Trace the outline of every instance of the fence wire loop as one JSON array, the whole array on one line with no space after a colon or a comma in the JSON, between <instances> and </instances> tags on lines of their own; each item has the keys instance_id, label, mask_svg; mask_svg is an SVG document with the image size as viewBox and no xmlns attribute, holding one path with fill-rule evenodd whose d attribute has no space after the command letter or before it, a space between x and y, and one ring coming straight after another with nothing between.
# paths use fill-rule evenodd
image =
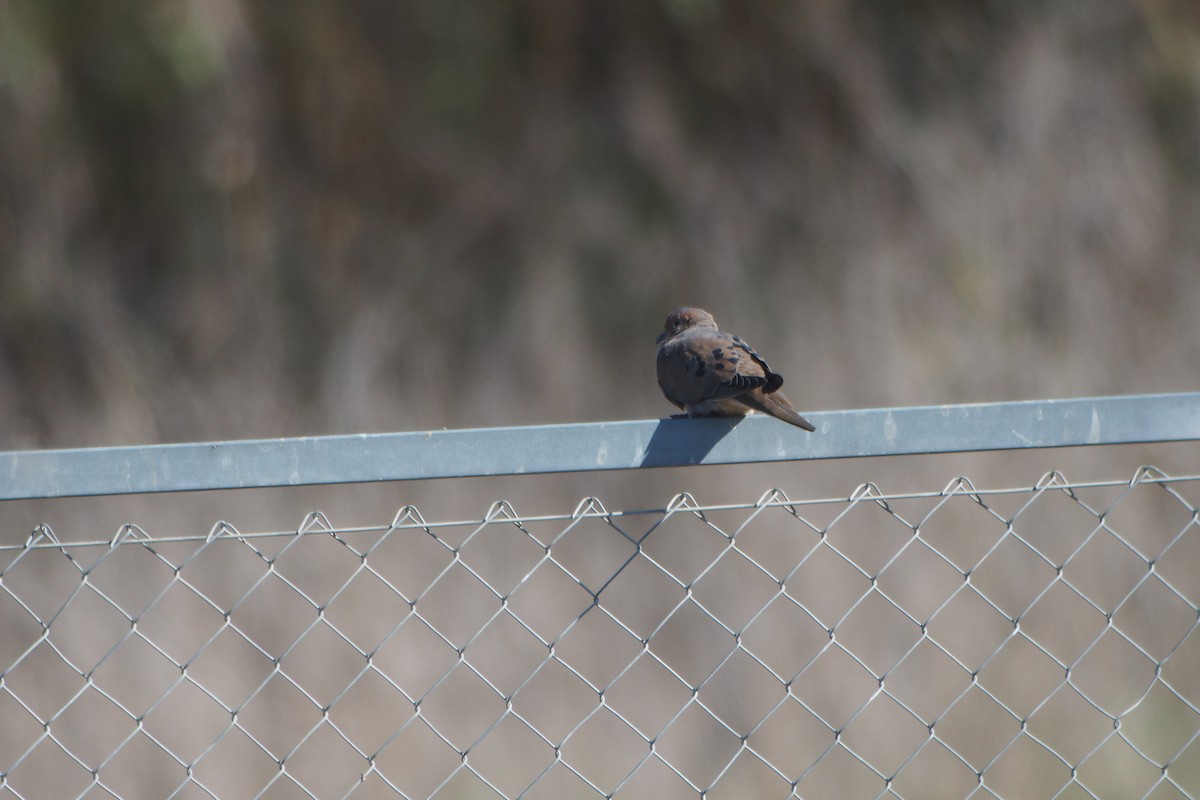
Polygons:
<instances>
[{"instance_id":1,"label":"fence wire loop","mask_svg":"<svg viewBox=\"0 0 1200 800\"><path fill-rule=\"evenodd\" d=\"M577 520L582 518L595 517L604 518L610 516L603 503L597 498L589 496L581 500L571 515L572 520Z\"/></svg>"},{"instance_id":2,"label":"fence wire loop","mask_svg":"<svg viewBox=\"0 0 1200 800\"><path fill-rule=\"evenodd\" d=\"M681 511L694 513L699 518L703 519L703 512L700 508L700 504L696 500L691 493L685 492L676 495L668 502L666 509L666 515L669 516Z\"/></svg>"},{"instance_id":3,"label":"fence wire loop","mask_svg":"<svg viewBox=\"0 0 1200 800\"><path fill-rule=\"evenodd\" d=\"M774 507L786 507L794 514L796 513L794 505L784 490L778 487L774 487L761 495L755 506L759 508L771 506Z\"/></svg>"},{"instance_id":4,"label":"fence wire loop","mask_svg":"<svg viewBox=\"0 0 1200 800\"><path fill-rule=\"evenodd\" d=\"M301 534L316 533L335 533L335 528L323 512L317 511L313 511L308 513L297 529L297 532Z\"/></svg>"},{"instance_id":5,"label":"fence wire loop","mask_svg":"<svg viewBox=\"0 0 1200 800\"><path fill-rule=\"evenodd\" d=\"M51 526L45 523L42 523L33 529L28 538L26 544L27 548L31 547L44 541L52 544L56 546L61 546L61 543L57 535Z\"/></svg>"},{"instance_id":6,"label":"fence wire loop","mask_svg":"<svg viewBox=\"0 0 1200 800\"><path fill-rule=\"evenodd\" d=\"M982 504L983 502L970 479L965 476L959 476L947 484L942 490L941 495L947 497L962 495L970 497L978 502Z\"/></svg>"},{"instance_id":7,"label":"fence wire loop","mask_svg":"<svg viewBox=\"0 0 1200 800\"><path fill-rule=\"evenodd\" d=\"M140 541L145 542L151 539L150 535L138 525L130 523L126 523L121 526L110 541L110 549L114 549L125 541Z\"/></svg>"},{"instance_id":8,"label":"fence wire loop","mask_svg":"<svg viewBox=\"0 0 1200 800\"><path fill-rule=\"evenodd\" d=\"M242 536L235 526L221 519L213 525L206 538L207 543L221 537L236 539Z\"/></svg>"}]
</instances>

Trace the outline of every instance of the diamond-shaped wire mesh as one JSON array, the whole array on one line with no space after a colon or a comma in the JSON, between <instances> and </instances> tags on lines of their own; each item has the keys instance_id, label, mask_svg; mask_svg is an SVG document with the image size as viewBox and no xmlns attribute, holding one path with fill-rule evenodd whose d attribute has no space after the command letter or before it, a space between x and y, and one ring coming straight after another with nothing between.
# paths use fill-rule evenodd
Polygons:
<instances>
[{"instance_id":1,"label":"diamond-shaped wire mesh","mask_svg":"<svg viewBox=\"0 0 1200 800\"><path fill-rule=\"evenodd\" d=\"M866 484L844 499L795 501L777 489L748 504L704 507L685 494L656 511L610 511L591 498L569 514L523 517L502 501L475 522L433 522L409 506L384 527L345 529L314 512L293 532L244 534L221 522L208 535L159 538L128 524L109 542L67 542L44 526L0 559L0 796L26 798L111 797L695 798L1200 797L1200 476L1172 478L1147 467L1127 481L1071 483L1055 472L1027 488L983 490L960 478L939 492L889 496Z\"/></svg>"}]
</instances>

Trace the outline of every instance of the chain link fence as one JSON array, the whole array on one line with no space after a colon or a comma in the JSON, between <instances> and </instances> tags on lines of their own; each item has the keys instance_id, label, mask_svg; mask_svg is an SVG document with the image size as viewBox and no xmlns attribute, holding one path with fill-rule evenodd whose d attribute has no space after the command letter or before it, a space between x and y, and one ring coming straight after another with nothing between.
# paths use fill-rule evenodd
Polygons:
<instances>
[{"instance_id":1,"label":"chain link fence","mask_svg":"<svg viewBox=\"0 0 1200 800\"><path fill-rule=\"evenodd\" d=\"M43 525L23 545L0 548L0 797L352 798L1135 798L1200 798L1200 475L1173 477L1145 467L1130 479L1074 484L1056 472L1025 488L983 489L962 478L935 492L888 496L869 483L838 499L792 499L777 489L741 505L705 506L686 493L657 510L610 510L588 498L570 513L526 517L503 501L469 522L427 520L412 506L376 528L340 528L318 512L288 532L246 533L220 522L205 534L161 537L127 524L108 541L68 541Z\"/></svg>"}]
</instances>

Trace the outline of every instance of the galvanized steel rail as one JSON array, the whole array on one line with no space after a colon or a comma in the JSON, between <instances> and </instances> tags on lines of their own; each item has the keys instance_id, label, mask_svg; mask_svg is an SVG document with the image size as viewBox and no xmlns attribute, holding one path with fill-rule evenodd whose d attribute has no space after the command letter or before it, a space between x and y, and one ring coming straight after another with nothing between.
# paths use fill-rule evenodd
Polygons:
<instances>
[{"instance_id":1,"label":"galvanized steel rail","mask_svg":"<svg viewBox=\"0 0 1200 800\"><path fill-rule=\"evenodd\" d=\"M974 451L1200 440L1200 392L1186 393L818 412L804 412L818 429L812 435L760 415L741 419L673 419L309 437L0 453L0 500L487 476Z\"/></svg>"}]
</instances>

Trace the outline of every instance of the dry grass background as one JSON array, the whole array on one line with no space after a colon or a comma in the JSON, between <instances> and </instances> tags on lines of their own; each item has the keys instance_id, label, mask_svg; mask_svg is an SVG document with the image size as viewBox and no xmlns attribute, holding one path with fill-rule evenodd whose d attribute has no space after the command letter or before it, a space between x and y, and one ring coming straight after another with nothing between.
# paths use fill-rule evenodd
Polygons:
<instances>
[{"instance_id":1,"label":"dry grass background","mask_svg":"<svg viewBox=\"0 0 1200 800\"><path fill-rule=\"evenodd\" d=\"M439 2L278 9L226 0L220 2L10 3L4 11L0 100L10 121L0 133L0 447L11 449L657 417L669 411L653 383L652 340L670 307L697 304L768 353L801 408L815 409L1189 390L1200 367L1200 190L1200 20L1190 2L1071 4L919 3L900 13L862 4L764 4L754 9L708 0L571 4L515 2L450 8ZM648 479L589 475L533 497L633 491ZM398 507L397 495L431 502L462 489L388 487L375 519ZM822 466L834 496L875 473ZM658 504L685 481L656 475ZM248 515L270 500L220 500ZM743 470L753 491L781 481Z\"/></svg>"},{"instance_id":2,"label":"dry grass background","mask_svg":"<svg viewBox=\"0 0 1200 800\"><path fill-rule=\"evenodd\" d=\"M1200 369L1200 17L1194 2L917 3L893 10L866 3L584 2L257 4L236 0L10 3L0 7L0 307L0 450L657 417L670 411L653 382L653 339L670 307L698 304L767 353L801 410L1192 390ZM706 503L749 502L774 485L797 497L843 497L867 480L889 491L938 489L959 474L985 485L1029 485L1055 467L1072 479L1128 477L1143 462L1180 474L1197 472L1194 445L763 466L5 504L2 542L18 544L43 520L67 539L95 539L135 521L155 535L203 532L223 518L245 531L288 529L319 508L337 525L381 524L412 502L430 519L478 518L500 497L527 514L568 512L587 494L614 508L657 508L685 489Z\"/></svg>"}]
</instances>

